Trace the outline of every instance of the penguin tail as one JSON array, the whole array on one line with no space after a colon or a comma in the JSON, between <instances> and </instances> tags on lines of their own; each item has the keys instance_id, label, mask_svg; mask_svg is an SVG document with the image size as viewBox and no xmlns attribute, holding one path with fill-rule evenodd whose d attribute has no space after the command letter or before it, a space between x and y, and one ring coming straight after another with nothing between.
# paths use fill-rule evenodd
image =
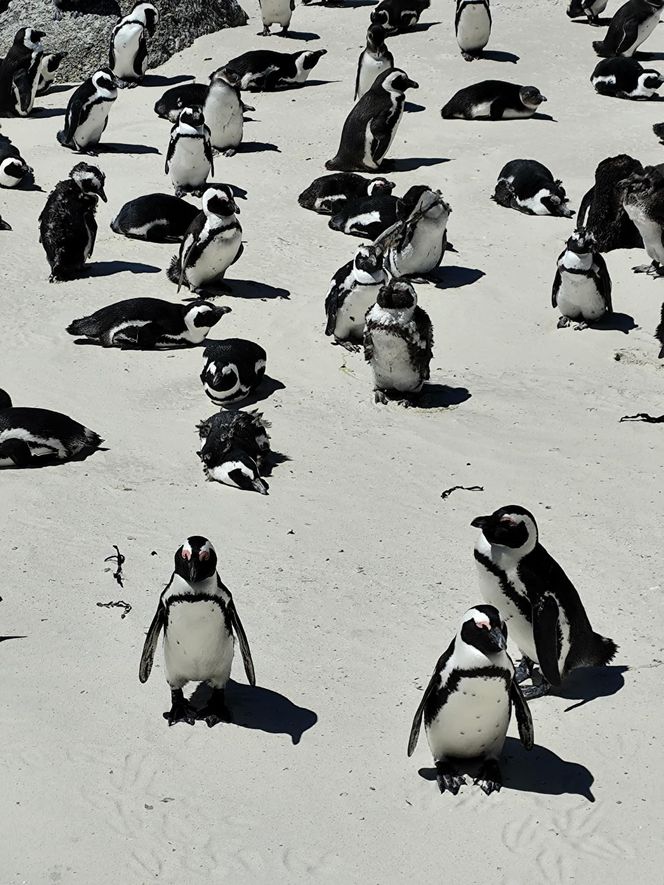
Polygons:
<instances>
[{"instance_id":1,"label":"penguin tail","mask_svg":"<svg viewBox=\"0 0 664 885\"><path fill-rule=\"evenodd\" d=\"M592 45L594 50L598 56L606 58L611 57L611 53L605 48L603 41L593 41Z\"/></svg>"},{"instance_id":2,"label":"penguin tail","mask_svg":"<svg viewBox=\"0 0 664 885\"><path fill-rule=\"evenodd\" d=\"M452 119L454 116L452 104L453 103L449 102L441 109L441 117L444 119Z\"/></svg>"},{"instance_id":3,"label":"penguin tail","mask_svg":"<svg viewBox=\"0 0 664 885\"><path fill-rule=\"evenodd\" d=\"M180 265L178 256L174 256L171 261L170 265L166 272L169 279L172 282L178 285L180 284L180 279L181 275L180 270Z\"/></svg>"},{"instance_id":4,"label":"penguin tail","mask_svg":"<svg viewBox=\"0 0 664 885\"><path fill-rule=\"evenodd\" d=\"M57 132L56 136L57 140L62 146L70 148L72 147L71 143L67 139L64 130L62 130Z\"/></svg>"},{"instance_id":5,"label":"penguin tail","mask_svg":"<svg viewBox=\"0 0 664 885\"><path fill-rule=\"evenodd\" d=\"M652 128L655 135L659 138L664 141L664 123L658 123L654 124Z\"/></svg>"},{"instance_id":6,"label":"penguin tail","mask_svg":"<svg viewBox=\"0 0 664 885\"><path fill-rule=\"evenodd\" d=\"M104 441L97 433L86 427L84 430L85 441L86 445L92 448L98 448Z\"/></svg>"},{"instance_id":7,"label":"penguin tail","mask_svg":"<svg viewBox=\"0 0 664 885\"><path fill-rule=\"evenodd\" d=\"M597 633L593 633L592 646L592 666L606 666L612 661L618 651L618 647L614 641Z\"/></svg>"},{"instance_id":8,"label":"penguin tail","mask_svg":"<svg viewBox=\"0 0 664 885\"><path fill-rule=\"evenodd\" d=\"M343 164L340 160L338 156L337 156L325 162L325 168L331 171L343 171Z\"/></svg>"},{"instance_id":9,"label":"penguin tail","mask_svg":"<svg viewBox=\"0 0 664 885\"><path fill-rule=\"evenodd\" d=\"M114 217L110 224L110 227L112 231L118 234L122 234L122 231L118 223L118 217Z\"/></svg>"}]
</instances>

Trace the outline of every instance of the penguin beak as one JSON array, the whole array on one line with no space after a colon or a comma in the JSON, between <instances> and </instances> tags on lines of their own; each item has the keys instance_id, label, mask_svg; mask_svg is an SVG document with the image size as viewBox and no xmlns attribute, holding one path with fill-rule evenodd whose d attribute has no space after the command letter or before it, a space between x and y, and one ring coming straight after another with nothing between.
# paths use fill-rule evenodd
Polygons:
<instances>
[{"instance_id":1,"label":"penguin beak","mask_svg":"<svg viewBox=\"0 0 664 885\"><path fill-rule=\"evenodd\" d=\"M99 191L98 194L101 199L105 202L108 202L107 197L105 193L103 186Z\"/></svg>"},{"instance_id":2,"label":"penguin beak","mask_svg":"<svg viewBox=\"0 0 664 885\"><path fill-rule=\"evenodd\" d=\"M489 633L490 636L498 650L505 650L507 645L506 640L500 628L496 627L491 629Z\"/></svg>"},{"instance_id":3,"label":"penguin beak","mask_svg":"<svg viewBox=\"0 0 664 885\"><path fill-rule=\"evenodd\" d=\"M252 483L254 490L263 495L268 495L268 491L269 487L267 483L262 479L260 477L256 477Z\"/></svg>"},{"instance_id":4,"label":"penguin beak","mask_svg":"<svg viewBox=\"0 0 664 885\"><path fill-rule=\"evenodd\" d=\"M416 89L419 88L419 84L415 81L414 81L407 77L405 85L405 88L412 88Z\"/></svg>"},{"instance_id":5,"label":"penguin beak","mask_svg":"<svg viewBox=\"0 0 664 885\"><path fill-rule=\"evenodd\" d=\"M540 102L546 102L548 99L540 93L539 99L540 97Z\"/></svg>"},{"instance_id":6,"label":"penguin beak","mask_svg":"<svg viewBox=\"0 0 664 885\"><path fill-rule=\"evenodd\" d=\"M0 218L0 230L12 231L12 227L7 222Z\"/></svg>"},{"instance_id":7,"label":"penguin beak","mask_svg":"<svg viewBox=\"0 0 664 885\"><path fill-rule=\"evenodd\" d=\"M195 583L197 579L198 565L198 558L193 555L192 556L189 561L189 583Z\"/></svg>"},{"instance_id":8,"label":"penguin beak","mask_svg":"<svg viewBox=\"0 0 664 885\"><path fill-rule=\"evenodd\" d=\"M471 525L472 526L483 530L490 520L490 516L478 516L472 520Z\"/></svg>"}]
</instances>

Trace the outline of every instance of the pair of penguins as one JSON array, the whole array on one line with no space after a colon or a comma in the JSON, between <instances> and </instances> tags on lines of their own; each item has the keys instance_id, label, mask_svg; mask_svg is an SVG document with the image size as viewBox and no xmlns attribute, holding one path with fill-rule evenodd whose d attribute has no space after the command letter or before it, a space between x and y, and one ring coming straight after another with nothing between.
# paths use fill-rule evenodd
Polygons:
<instances>
[{"instance_id":1,"label":"pair of penguins","mask_svg":"<svg viewBox=\"0 0 664 885\"><path fill-rule=\"evenodd\" d=\"M439 789L456 794L465 781L459 764L480 763L476 781L487 794L500 790L502 783L499 761L514 706L520 737L527 750L534 746L534 730L527 700L543 696L578 667L608 665L618 651L614 641L594 632L575 586L540 542L535 517L524 508L513 504L471 521L480 531L474 553L484 603L473 607L465 614L458 633L438 661L414 717L408 744L408 756L414 752L423 720L437 772ZM248 681L255 686L255 672L249 644L231 594L218 575L216 551L208 539L194 535L176 550L173 575L162 593L143 645L138 679L146 683L151 671L160 632L164 630L164 656L167 681L171 690L171 709L163 714L170 725L204 719L209 726L233 719L224 694L230 677L236 637L239 644ZM196 712L182 691L189 682L207 682L212 692L203 709ZM508 631L524 657L516 670L506 650ZM533 676L533 685L520 689L520 683ZM536 664L541 671L537 682Z\"/></svg>"}]
</instances>

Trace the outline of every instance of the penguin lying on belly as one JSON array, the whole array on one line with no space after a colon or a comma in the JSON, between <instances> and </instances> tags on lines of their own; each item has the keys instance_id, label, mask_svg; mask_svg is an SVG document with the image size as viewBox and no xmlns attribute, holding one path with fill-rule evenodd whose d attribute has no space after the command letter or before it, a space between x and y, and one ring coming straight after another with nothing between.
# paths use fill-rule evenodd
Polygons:
<instances>
[{"instance_id":1,"label":"penguin lying on belly","mask_svg":"<svg viewBox=\"0 0 664 885\"><path fill-rule=\"evenodd\" d=\"M231 72L237 76L240 89L252 91L272 91L304 85L314 67L328 50L320 49L290 53L285 53L268 50L257 50L248 52L229 61L221 70Z\"/></svg>"},{"instance_id":2,"label":"penguin lying on belly","mask_svg":"<svg viewBox=\"0 0 664 885\"><path fill-rule=\"evenodd\" d=\"M597 65L590 78L596 92L600 94L624 99L643 100L658 98L657 90L664 84L664 76L654 69L645 69L635 58L620 57L603 59Z\"/></svg>"},{"instance_id":3,"label":"penguin lying on belly","mask_svg":"<svg viewBox=\"0 0 664 885\"><path fill-rule=\"evenodd\" d=\"M298 202L301 207L321 214L334 215L348 202L362 200L371 196L379 189L382 194L391 193L396 184L381 177L367 178L352 172L339 172L317 178L299 195Z\"/></svg>"},{"instance_id":4,"label":"penguin lying on belly","mask_svg":"<svg viewBox=\"0 0 664 885\"><path fill-rule=\"evenodd\" d=\"M417 24L422 13L431 6L430 0L381 0L372 12L370 17L372 24L379 25L384 29L386 35L394 35L404 33Z\"/></svg>"},{"instance_id":5,"label":"penguin lying on belly","mask_svg":"<svg viewBox=\"0 0 664 885\"><path fill-rule=\"evenodd\" d=\"M531 117L536 113L541 103L547 101L536 86L519 86L519 85L497 80L487 80L464 88L458 91L441 110L441 116L445 119L489 119L493 120L520 119Z\"/></svg>"},{"instance_id":6,"label":"penguin lying on belly","mask_svg":"<svg viewBox=\"0 0 664 885\"><path fill-rule=\"evenodd\" d=\"M198 424L201 448L198 453L208 480L267 495L269 487L263 477L270 472L270 440L267 430L270 425L259 412L221 411Z\"/></svg>"},{"instance_id":7,"label":"penguin lying on belly","mask_svg":"<svg viewBox=\"0 0 664 885\"><path fill-rule=\"evenodd\" d=\"M195 206L180 198L172 195L156 193L135 198L124 205L110 224L111 229L116 233L126 237L160 243L181 242L191 224L201 211Z\"/></svg>"},{"instance_id":8,"label":"penguin lying on belly","mask_svg":"<svg viewBox=\"0 0 664 885\"><path fill-rule=\"evenodd\" d=\"M380 187L376 187L368 198L348 201L334 214L328 223L329 228L346 234L374 240L397 221L397 209L398 199L390 193L385 191Z\"/></svg>"},{"instance_id":9,"label":"penguin lying on belly","mask_svg":"<svg viewBox=\"0 0 664 885\"><path fill-rule=\"evenodd\" d=\"M575 213L569 208L565 190L560 180L555 180L549 169L537 161L533 160L518 159L509 162L501 169L492 199L500 205L531 215L565 217L572 217Z\"/></svg>"},{"instance_id":10,"label":"penguin lying on belly","mask_svg":"<svg viewBox=\"0 0 664 885\"><path fill-rule=\"evenodd\" d=\"M7 137L0 135L0 187L9 188L14 188L32 179L33 171L26 163L18 150Z\"/></svg>"}]
</instances>

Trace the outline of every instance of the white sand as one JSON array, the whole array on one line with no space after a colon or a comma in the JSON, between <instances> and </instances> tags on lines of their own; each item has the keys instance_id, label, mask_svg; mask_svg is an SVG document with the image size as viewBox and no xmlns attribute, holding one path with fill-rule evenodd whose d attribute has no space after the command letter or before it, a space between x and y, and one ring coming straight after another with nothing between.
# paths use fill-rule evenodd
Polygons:
<instances>
[{"instance_id":1,"label":"white sand","mask_svg":"<svg viewBox=\"0 0 664 885\"><path fill-rule=\"evenodd\" d=\"M321 41L259 40L256 7L247 27L211 35L171 61L159 73L205 75L229 58L253 47L329 49L312 77L329 82L296 91L247 97L257 107L245 137L281 149L219 158L216 177L248 189L240 208L247 249L231 276L290 290L290 300L237 298L211 337L247 336L267 347L269 373L287 386L261 404L272 426L273 447L293 459L274 470L269 498L204 482L193 425L213 412L198 381L202 352L135 353L76 346L64 330L69 321L119 298L146 295L177 299L164 274L118 272L53 287L37 236L37 218L50 190L78 160L54 141L62 116L1 122L34 168L44 192L1 192L0 209L15 231L0 234L3 282L2 380L17 404L59 408L101 433L108 448L81 464L2 474L2 634L15 638L0 644L3 675L2 883L289 883L318 879L341 883L655 883L662 882L661 699L661 428L617 422L622 414L664 411L654 332L664 285L629 270L646 257L639 250L608 254L616 310L633 316L639 328L632 331L558 331L549 296L557 256L573 226L568 220L521 216L489 202L497 174L506 160L531 156L551 166L577 208L601 158L624 151L652 163L664 156L649 127L664 117L663 105L622 102L594 95L588 79L597 60L589 45L603 33L566 19L563 2L536 3L493 2L494 31L489 48L520 55L518 64L461 60L454 40L452 2L438 2L422 19L433 27L391 40L395 59L422 87L409 97L427 110L405 115L390 156L449 159L395 175L399 194L418 182L440 187L454 208L448 232L459 253L445 256L450 288L419 287L420 302L432 317L436 336L432 381L472 395L451 409L415 410L373 406L370 377L362 358L332 347L324 336L323 300L330 277L360 242L327 230L327 220L298 208L296 197L335 153L371 8L297 7L292 28L321 34ZM618 641L625 680L616 669L573 683L565 695L532 702L537 748L529 755L510 739L504 765L506 787L495 797L468 786L454 799L417 773L432 766L424 735L412 760L405 756L411 719L429 675L469 605L480 601L472 556L474 516L516 501L532 509L540 523L543 542L575 580L596 629ZM136 677L143 639L178 544L193 532L211 537L251 642L260 690L247 690L239 659L229 703L245 727L166 726L161 714L170 704L160 651L147 686ZM100 207L96 261L142 263L164 270L174 249L116 238L107 225L127 198L169 188L162 169L169 127L151 112L164 86L121 92L105 140L160 148L160 154L102 154L110 203ZM489 76L540 86L554 119L497 124L442 122L439 108L456 89ZM122 591L103 564L116 542L127 557ZM473 285L455 286L456 266L484 271ZM443 502L439 492L454 484L485 486L484 494L459 491ZM95 604L121 598L134 606L128 617ZM69 92L42 99L40 107L64 109ZM664 51L662 27L645 48Z\"/></svg>"}]
</instances>

